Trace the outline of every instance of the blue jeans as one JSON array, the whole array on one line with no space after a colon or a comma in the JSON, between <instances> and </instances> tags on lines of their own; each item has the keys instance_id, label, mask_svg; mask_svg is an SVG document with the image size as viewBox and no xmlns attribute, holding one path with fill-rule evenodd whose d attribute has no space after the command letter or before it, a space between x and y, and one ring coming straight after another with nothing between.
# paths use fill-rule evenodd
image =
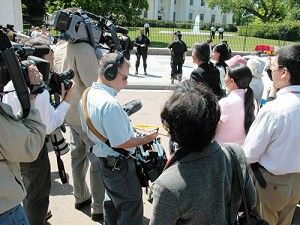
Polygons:
<instances>
[{"instance_id":1,"label":"blue jeans","mask_svg":"<svg viewBox=\"0 0 300 225\"><path fill-rule=\"evenodd\" d=\"M0 215L0 225L29 225L29 223L26 216L24 211L21 205L20 204L15 207L11 209Z\"/></svg>"}]
</instances>

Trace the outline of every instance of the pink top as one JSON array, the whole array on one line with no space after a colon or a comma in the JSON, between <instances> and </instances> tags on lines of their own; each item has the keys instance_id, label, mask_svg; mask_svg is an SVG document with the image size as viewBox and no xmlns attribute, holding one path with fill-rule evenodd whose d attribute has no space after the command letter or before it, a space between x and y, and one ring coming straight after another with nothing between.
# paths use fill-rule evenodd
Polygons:
<instances>
[{"instance_id":1,"label":"pink top","mask_svg":"<svg viewBox=\"0 0 300 225\"><path fill-rule=\"evenodd\" d=\"M238 144L242 146L246 138L246 134L244 126L244 116L245 112L244 107L244 96L247 90L241 89L236 89L231 91L227 97L223 98L219 101L219 105L221 110L221 115L219 123L216 132L215 138L220 144L229 142Z\"/></svg>"}]
</instances>

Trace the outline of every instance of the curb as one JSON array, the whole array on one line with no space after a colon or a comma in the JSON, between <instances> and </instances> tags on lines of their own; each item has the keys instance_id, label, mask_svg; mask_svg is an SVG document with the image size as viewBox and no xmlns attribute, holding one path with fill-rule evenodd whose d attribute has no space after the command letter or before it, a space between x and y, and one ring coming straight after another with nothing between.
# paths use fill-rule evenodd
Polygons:
<instances>
[{"instance_id":1,"label":"curb","mask_svg":"<svg viewBox=\"0 0 300 225\"><path fill-rule=\"evenodd\" d=\"M138 84L130 84L126 86L125 89L131 90L135 89L133 90L169 90L169 91L173 90L178 86L176 85L154 85L148 84L150 85Z\"/></svg>"}]
</instances>

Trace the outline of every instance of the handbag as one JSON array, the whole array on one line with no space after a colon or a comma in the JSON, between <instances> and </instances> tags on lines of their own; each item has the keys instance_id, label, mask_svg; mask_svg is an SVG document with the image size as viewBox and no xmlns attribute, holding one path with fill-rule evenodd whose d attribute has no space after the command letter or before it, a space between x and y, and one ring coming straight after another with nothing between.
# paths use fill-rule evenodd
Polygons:
<instances>
[{"instance_id":1,"label":"handbag","mask_svg":"<svg viewBox=\"0 0 300 225\"><path fill-rule=\"evenodd\" d=\"M250 209L247 203L247 200L244 192L243 179L242 171L235 152L234 151L229 145L228 148L232 161L232 165L233 181L232 191L235 186L236 188L236 183L234 178L237 176L238 178L238 182L237 182L241 192L242 198L242 205L240 213L239 211L237 217L237 221L234 221L233 225L268 225L270 224L266 221L260 218L260 217L255 209L255 208ZM231 204L230 208L232 209L233 203L233 191L230 192L232 193L231 197Z\"/></svg>"},{"instance_id":2,"label":"handbag","mask_svg":"<svg viewBox=\"0 0 300 225\"><path fill-rule=\"evenodd\" d=\"M141 157L134 156L130 154L127 150L120 148L115 148L111 146L109 140L106 138L96 129L92 123L87 111L87 95L90 88L87 88L84 92L82 96L82 106L84 119L87 125L91 132L107 145L115 151L117 152L123 157L127 159L131 158L135 161L136 169L136 173L140 183L142 187L149 187L149 180L152 181L157 178L155 171L156 168L151 160L145 160ZM151 141L150 143L147 144L151 144Z\"/></svg>"}]
</instances>

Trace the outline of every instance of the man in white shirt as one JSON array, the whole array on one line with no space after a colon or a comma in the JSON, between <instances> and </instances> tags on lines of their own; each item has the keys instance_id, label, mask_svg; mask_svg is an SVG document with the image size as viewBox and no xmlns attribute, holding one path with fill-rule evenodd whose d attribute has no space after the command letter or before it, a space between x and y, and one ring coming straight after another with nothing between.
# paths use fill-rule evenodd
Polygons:
<instances>
[{"instance_id":1,"label":"man in white shirt","mask_svg":"<svg viewBox=\"0 0 300 225\"><path fill-rule=\"evenodd\" d=\"M31 225L37 225L44 224L48 216L47 214L49 203L49 198L51 186L50 163L48 156L48 152L45 142L37 159L32 162L21 163L20 166L22 175L22 179L26 187L27 194L23 202L24 209ZM50 104L50 96L48 90L44 90L42 93L37 95L35 99L35 108L39 111L41 120L46 127L46 134L49 135L58 127L63 124L66 115L70 107L70 99L73 94L74 85L66 92L62 84L62 101L56 109ZM3 97L3 102L11 106L14 114L16 115L22 108L15 92L10 92ZM50 63L50 70L52 70L53 64L53 53L49 46L49 52L39 57L41 57ZM5 91L11 91L15 89L11 81L4 88Z\"/></svg>"},{"instance_id":2,"label":"man in white shirt","mask_svg":"<svg viewBox=\"0 0 300 225\"><path fill-rule=\"evenodd\" d=\"M295 45L286 46L279 50L271 65L273 83L276 88L280 89L277 94L277 98L273 101L268 103L261 109L251 127L244 143L244 151L249 164L258 162L260 171L266 183L266 188L262 187L262 179L256 176L256 186L258 199L257 206L258 211L263 218L268 221L270 225L290 225L292 220L296 205L300 200L300 156L299 152L300 140L300 44Z\"/></svg>"}]
</instances>

